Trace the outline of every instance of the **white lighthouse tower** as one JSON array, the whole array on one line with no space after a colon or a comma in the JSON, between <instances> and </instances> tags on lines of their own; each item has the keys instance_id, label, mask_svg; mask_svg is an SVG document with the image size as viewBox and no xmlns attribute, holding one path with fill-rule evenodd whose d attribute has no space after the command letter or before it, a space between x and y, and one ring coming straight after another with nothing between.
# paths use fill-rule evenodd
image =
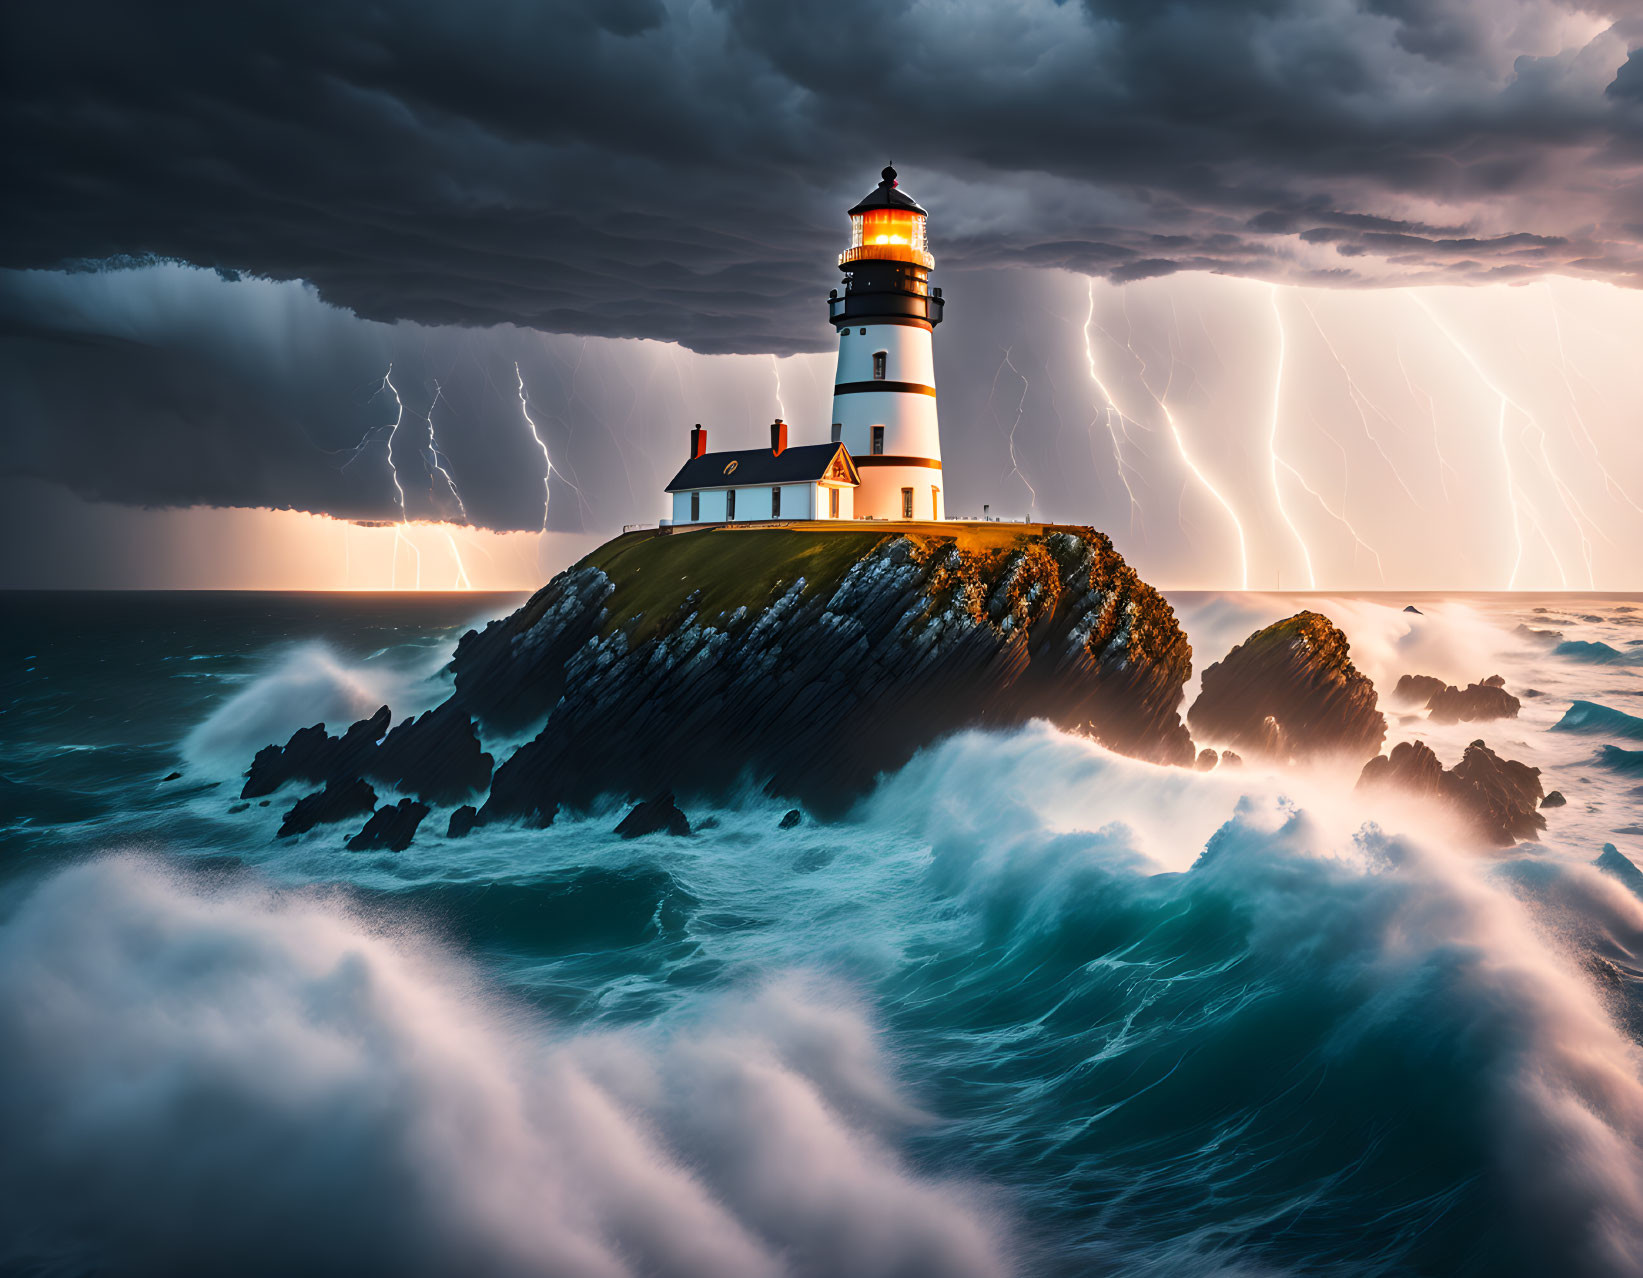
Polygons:
<instances>
[{"instance_id":1,"label":"white lighthouse tower","mask_svg":"<svg viewBox=\"0 0 1643 1278\"><path fill-rule=\"evenodd\" d=\"M941 290L927 284L934 260L927 248L926 211L899 188L893 167L884 168L879 186L851 210L851 246L838 257L844 286L830 295L829 312L839 338L832 416L832 442L844 444L860 475L853 506L855 518L939 520L944 517L943 478L933 368L932 333L944 310Z\"/></svg>"}]
</instances>

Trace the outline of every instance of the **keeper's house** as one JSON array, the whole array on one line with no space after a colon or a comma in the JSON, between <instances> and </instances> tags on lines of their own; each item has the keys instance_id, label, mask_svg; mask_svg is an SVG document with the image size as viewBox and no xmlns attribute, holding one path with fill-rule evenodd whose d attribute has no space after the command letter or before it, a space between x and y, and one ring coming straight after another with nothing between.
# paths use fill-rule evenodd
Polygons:
<instances>
[{"instance_id":1,"label":"keeper's house","mask_svg":"<svg viewBox=\"0 0 1643 1278\"><path fill-rule=\"evenodd\" d=\"M788 425L780 419L771 425L771 448L708 453L706 431L699 425L690 432L690 457L665 490L671 495L674 526L777 520L855 519L855 493L860 481L849 452L841 442L787 447Z\"/></svg>"}]
</instances>

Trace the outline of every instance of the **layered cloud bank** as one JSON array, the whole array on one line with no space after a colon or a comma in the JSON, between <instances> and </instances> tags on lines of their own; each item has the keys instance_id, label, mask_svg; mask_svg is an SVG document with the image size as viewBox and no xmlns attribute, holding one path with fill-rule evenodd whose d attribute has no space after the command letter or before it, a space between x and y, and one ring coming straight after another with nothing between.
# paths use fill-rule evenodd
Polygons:
<instances>
[{"instance_id":1,"label":"layered cloud bank","mask_svg":"<svg viewBox=\"0 0 1643 1278\"><path fill-rule=\"evenodd\" d=\"M1637 589L1636 545L1643 536L1643 446L1630 413L1643 350L1643 291L1564 279L1514 286L1357 290L1284 286L1191 272L1121 285L1064 271L943 272L950 306L935 345L951 512L1095 524L1148 579L1168 587ZM34 550L14 559L8 584L533 588L598 540L664 513L661 490L681 462L688 425L703 421L715 447L756 447L774 415L792 421L798 443L828 437L832 356L700 355L667 343L366 322L325 305L310 286L222 280L202 270L167 266L109 274L0 273L0 420L5 420L0 536ZM294 515L260 518L204 507L275 507L379 524L370 530ZM818 295L803 310L817 329L825 324Z\"/></svg>"},{"instance_id":2,"label":"layered cloud bank","mask_svg":"<svg viewBox=\"0 0 1643 1278\"><path fill-rule=\"evenodd\" d=\"M889 157L938 216L939 255L947 265L1053 265L1122 281L1207 269L1295 282L1481 282L1559 271L1637 285L1643 252L1643 20L1631 0L1576 6L1552 0L1368 0L988 5L537 4L489 0L477 4L172 6L164 16L99 2L14 10L4 17L8 174L23 197L7 202L0 265L33 268L151 256L317 284L324 298L367 317L673 340L697 350L789 353L826 344L807 304L828 285L841 211Z\"/></svg>"}]
</instances>

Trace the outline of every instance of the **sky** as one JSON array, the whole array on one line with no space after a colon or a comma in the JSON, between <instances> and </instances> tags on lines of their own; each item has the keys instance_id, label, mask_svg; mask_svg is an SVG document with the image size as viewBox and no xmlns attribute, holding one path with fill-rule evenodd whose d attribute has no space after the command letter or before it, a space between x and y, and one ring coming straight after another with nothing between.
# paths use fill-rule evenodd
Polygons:
<instances>
[{"instance_id":1,"label":"sky","mask_svg":"<svg viewBox=\"0 0 1643 1278\"><path fill-rule=\"evenodd\" d=\"M826 438L834 336L823 309L852 204L890 161L925 208L948 316L934 336L949 510L1097 525L1158 585L1234 589L1643 589L1643 72L1643 4L1502 0L1091 0L1086 4L525 2L135 6L71 1L0 12L0 95L9 193L0 220L0 586L237 586L267 588L528 588L626 524L653 522L695 421L718 447L752 446L779 414L801 442Z\"/></svg>"}]
</instances>

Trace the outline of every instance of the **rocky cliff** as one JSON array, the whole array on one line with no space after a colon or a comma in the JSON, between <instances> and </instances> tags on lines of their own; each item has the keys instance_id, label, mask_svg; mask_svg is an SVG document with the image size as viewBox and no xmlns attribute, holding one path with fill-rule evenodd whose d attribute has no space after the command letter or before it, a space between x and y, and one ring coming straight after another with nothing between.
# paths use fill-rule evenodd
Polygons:
<instances>
[{"instance_id":1,"label":"rocky cliff","mask_svg":"<svg viewBox=\"0 0 1643 1278\"><path fill-rule=\"evenodd\" d=\"M939 735L972 724L1008 725L1036 717L1090 733L1115 749L1160 762L1190 764L1193 748L1179 713L1192 653L1168 603L1127 566L1106 537L1089 529L931 525L933 531L734 529L618 538L552 581L516 613L462 639L454 661L456 709L502 730L546 719L541 731L497 769L480 820L512 816L546 823L561 806L583 806L601 794L716 793L749 782L822 811L837 810Z\"/></svg>"}]
</instances>

